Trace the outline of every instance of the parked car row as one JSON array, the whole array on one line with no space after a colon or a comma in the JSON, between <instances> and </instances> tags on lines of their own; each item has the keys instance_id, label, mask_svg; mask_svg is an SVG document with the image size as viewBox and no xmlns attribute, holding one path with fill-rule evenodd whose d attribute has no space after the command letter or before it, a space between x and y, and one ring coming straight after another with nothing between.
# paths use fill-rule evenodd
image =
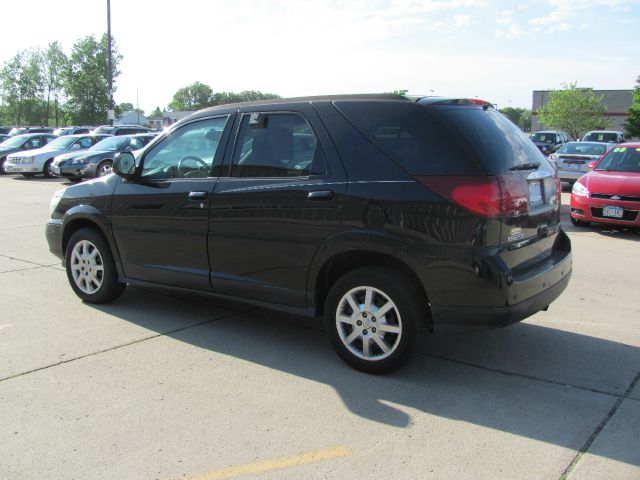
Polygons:
<instances>
[{"instance_id":1,"label":"parked car row","mask_svg":"<svg viewBox=\"0 0 640 480\"><path fill-rule=\"evenodd\" d=\"M156 133L147 133L136 135L128 135L114 136L107 134L68 135L57 137L51 134L31 133L18 135L9 138L0 144L0 170L4 173L18 173L25 177L32 177L40 174L46 177L61 176L74 180L78 180L106 175L110 173L115 154L122 151L131 151L140 149L156 136Z\"/></svg>"},{"instance_id":2,"label":"parked car row","mask_svg":"<svg viewBox=\"0 0 640 480\"><path fill-rule=\"evenodd\" d=\"M41 133L52 134L56 136L60 136L82 134L91 134L96 135L100 134L119 135L126 135L151 132L152 129L138 125L118 125L116 126L104 125L99 127L91 126L70 126L57 128L49 127L39 127L35 126L25 127L10 127L4 126L0 127L0 135L15 136L30 133Z\"/></svg>"},{"instance_id":3,"label":"parked car row","mask_svg":"<svg viewBox=\"0 0 640 480\"><path fill-rule=\"evenodd\" d=\"M560 149L564 145L575 140L564 131L544 130L531 133L530 138L543 154L547 156L551 155ZM581 142L597 142L611 144L621 143L625 141L624 133L619 131L595 130L587 132L583 137Z\"/></svg>"}]
</instances>

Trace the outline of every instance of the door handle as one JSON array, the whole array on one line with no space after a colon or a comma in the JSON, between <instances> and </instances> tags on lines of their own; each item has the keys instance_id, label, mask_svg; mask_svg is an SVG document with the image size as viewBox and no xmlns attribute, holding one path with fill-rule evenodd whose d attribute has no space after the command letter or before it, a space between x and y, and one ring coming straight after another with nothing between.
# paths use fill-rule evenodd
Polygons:
<instances>
[{"instance_id":1,"label":"door handle","mask_svg":"<svg viewBox=\"0 0 640 480\"><path fill-rule=\"evenodd\" d=\"M193 200L197 201L206 200L208 196L208 192L204 191L191 191L193 192L189 192L188 196L189 200Z\"/></svg>"},{"instance_id":2,"label":"door handle","mask_svg":"<svg viewBox=\"0 0 640 480\"><path fill-rule=\"evenodd\" d=\"M321 190L319 191L312 191L308 193L308 199L311 200L316 201L329 200L333 198L334 194L334 192L330 190Z\"/></svg>"}]
</instances>

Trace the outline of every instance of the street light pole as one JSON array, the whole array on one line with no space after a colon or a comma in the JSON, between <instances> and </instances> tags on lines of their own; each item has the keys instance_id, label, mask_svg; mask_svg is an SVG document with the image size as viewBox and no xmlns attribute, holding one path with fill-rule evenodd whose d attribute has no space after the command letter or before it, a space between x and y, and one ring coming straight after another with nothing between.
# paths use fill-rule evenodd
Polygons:
<instances>
[{"instance_id":1,"label":"street light pole","mask_svg":"<svg viewBox=\"0 0 640 480\"><path fill-rule=\"evenodd\" d=\"M112 51L111 44L112 46L111 33L110 6L110 0L107 0L107 24L108 46L108 88L109 100L108 111L113 110L113 89L112 66ZM110 114L108 119L109 125L113 125L113 119Z\"/></svg>"}]
</instances>

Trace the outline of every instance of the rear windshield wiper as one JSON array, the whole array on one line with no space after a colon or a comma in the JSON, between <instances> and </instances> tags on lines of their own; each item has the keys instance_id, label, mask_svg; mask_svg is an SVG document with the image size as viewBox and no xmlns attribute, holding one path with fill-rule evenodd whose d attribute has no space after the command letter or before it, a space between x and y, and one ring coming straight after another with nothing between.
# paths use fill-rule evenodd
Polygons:
<instances>
[{"instance_id":1,"label":"rear windshield wiper","mask_svg":"<svg viewBox=\"0 0 640 480\"><path fill-rule=\"evenodd\" d=\"M508 170L514 171L521 170L535 170L539 168L540 164L538 163L533 162L529 163L526 163L512 167Z\"/></svg>"}]
</instances>

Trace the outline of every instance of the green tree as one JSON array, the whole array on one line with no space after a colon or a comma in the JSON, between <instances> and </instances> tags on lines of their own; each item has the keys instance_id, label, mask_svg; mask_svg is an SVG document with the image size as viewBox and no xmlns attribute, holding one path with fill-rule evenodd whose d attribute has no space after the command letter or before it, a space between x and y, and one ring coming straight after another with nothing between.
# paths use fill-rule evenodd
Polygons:
<instances>
[{"instance_id":1,"label":"green tree","mask_svg":"<svg viewBox=\"0 0 640 480\"><path fill-rule=\"evenodd\" d=\"M405 94L409 91L406 89L398 89L388 92L384 92L386 93L394 95L402 96L407 95Z\"/></svg>"},{"instance_id":2,"label":"green tree","mask_svg":"<svg viewBox=\"0 0 640 480\"><path fill-rule=\"evenodd\" d=\"M506 116L515 124L524 131L529 131L531 124L531 111L527 109L523 108L505 107L505 108L498 110Z\"/></svg>"},{"instance_id":3,"label":"green tree","mask_svg":"<svg viewBox=\"0 0 640 480\"><path fill-rule=\"evenodd\" d=\"M49 125L51 116L51 101L53 98L55 126L59 125L61 113L60 108L60 100L63 95L64 79L68 65L68 60L59 43L56 41L49 44L47 48L42 54L42 65L44 85L44 92L46 96L45 125Z\"/></svg>"},{"instance_id":4,"label":"green tree","mask_svg":"<svg viewBox=\"0 0 640 480\"><path fill-rule=\"evenodd\" d=\"M36 125L43 122L43 87L42 56L39 50L20 51L5 63L0 73L0 95L2 99L5 122L18 125L27 124Z\"/></svg>"},{"instance_id":5,"label":"green tree","mask_svg":"<svg viewBox=\"0 0 640 480\"><path fill-rule=\"evenodd\" d=\"M99 41L92 35L79 39L74 45L69 60L69 66L65 80L65 91L68 98L65 106L73 123L80 124L99 124L107 121L107 112L109 108L108 63L108 39L105 33ZM119 65L122 59L112 38L112 76L114 81L120 75Z\"/></svg>"},{"instance_id":6,"label":"green tree","mask_svg":"<svg viewBox=\"0 0 640 480\"><path fill-rule=\"evenodd\" d=\"M230 92L218 92L213 95L212 105L219 105L253 101L273 99L281 98L279 95L251 90L246 90L238 93Z\"/></svg>"},{"instance_id":7,"label":"green tree","mask_svg":"<svg viewBox=\"0 0 640 480\"><path fill-rule=\"evenodd\" d=\"M213 92L210 86L197 81L187 86L179 89L174 95L169 107L172 111L188 111L197 110L214 105L213 100Z\"/></svg>"},{"instance_id":8,"label":"green tree","mask_svg":"<svg viewBox=\"0 0 640 480\"><path fill-rule=\"evenodd\" d=\"M628 138L640 137L640 76L638 76L633 94L632 104L628 111L628 119L624 122L625 134Z\"/></svg>"},{"instance_id":9,"label":"green tree","mask_svg":"<svg viewBox=\"0 0 640 480\"><path fill-rule=\"evenodd\" d=\"M548 128L564 130L576 139L581 138L587 131L605 128L610 125L610 120L605 118L606 108L601 102L602 98L595 95L592 89L579 89L575 83L564 85L564 89L551 91L549 97L549 102L539 110L539 121Z\"/></svg>"},{"instance_id":10,"label":"green tree","mask_svg":"<svg viewBox=\"0 0 640 480\"><path fill-rule=\"evenodd\" d=\"M152 112L150 115L152 117L158 117L162 116L162 112L158 106Z\"/></svg>"}]
</instances>

